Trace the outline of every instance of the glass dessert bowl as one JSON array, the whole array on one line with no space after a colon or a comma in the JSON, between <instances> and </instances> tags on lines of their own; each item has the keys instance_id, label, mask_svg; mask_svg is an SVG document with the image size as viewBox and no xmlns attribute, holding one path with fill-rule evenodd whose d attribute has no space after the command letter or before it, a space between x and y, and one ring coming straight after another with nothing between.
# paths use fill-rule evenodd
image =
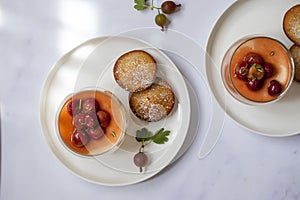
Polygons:
<instances>
[{"instance_id":1,"label":"glass dessert bowl","mask_svg":"<svg viewBox=\"0 0 300 200\"><path fill-rule=\"evenodd\" d=\"M61 104L56 115L56 127L58 138L66 149L77 155L87 157L91 157L114 151L121 145L124 139L127 125L127 115L123 105L119 99L112 93L99 88L85 88L77 92L68 95Z\"/></svg>"},{"instance_id":2,"label":"glass dessert bowl","mask_svg":"<svg viewBox=\"0 0 300 200\"><path fill-rule=\"evenodd\" d=\"M232 97L241 102L250 105L262 105L277 101L285 95L293 81L294 75L294 65L293 60L289 51L279 40L265 36L252 35L243 38L231 45L223 57L221 68L221 73L223 84Z\"/></svg>"}]
</instances>

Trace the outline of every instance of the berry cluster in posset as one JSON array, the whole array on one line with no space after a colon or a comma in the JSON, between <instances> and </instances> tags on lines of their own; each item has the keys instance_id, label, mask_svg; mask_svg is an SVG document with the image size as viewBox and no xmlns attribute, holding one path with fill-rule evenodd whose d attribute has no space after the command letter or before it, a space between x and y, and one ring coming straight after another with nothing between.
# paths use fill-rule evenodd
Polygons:
<instances>
[{"instance_id":1,"label":"berry cluster in posset","mask_svg":"<svg viewBox=\"0 0 300 200\"><path fill-rule=\"evenodd\" d=\"M238 79L244 80L247 86L250 90L255 91L260 90L265 83L265 79L270 78L273 76L274 70L273 65L264 61L264 60L259 54L250 52L244 58L244 59L236 64L234 70L235 77L240 78ZM268 88L268 92L271 96L275 96L280 94L282 89L282 87L280 83L276 80L271 80L269 83Z\"/></svg>"},{"instance_id":2,"label":"berry cluster in posset","mask_svg":"<svg viewBox=\"0 0 300 200\"><path fill-rule=\"evenodd\" d=\"M167 25L169 21L167 15L167 14L171 14L176 12L177 8L181 7L181 4L177 4L173 1L164 1L161 5L161 7L155 7L154 4L153 0L152 1L150 5L148 3L147 5L147 0L134 0L135 5L134 6L135 9L138 10L143 10L148 8L152 10L156 9L158 12L158 13L155 17L155 23L159 26L160 26L162 31L164 31L166 26Z\"/></svg>"},{"instance_id":3,"label":"berry cluster in posset","mask_svg":"<svg viewBox=\"0 0 300 200\"><path fill-rule=\"evenodd\" d=\"M105 129L109 124L111 118L108 112L101 110L99 104L97 100L93 98L87 98L85 99L73 99L68 102L66 106L67 111L72 117L72 121L74 128L73 132L70 139L72 143L75 147L84 147L88 143L90 139L97 140L104 136Z\"/></svg>"}]
</instances>

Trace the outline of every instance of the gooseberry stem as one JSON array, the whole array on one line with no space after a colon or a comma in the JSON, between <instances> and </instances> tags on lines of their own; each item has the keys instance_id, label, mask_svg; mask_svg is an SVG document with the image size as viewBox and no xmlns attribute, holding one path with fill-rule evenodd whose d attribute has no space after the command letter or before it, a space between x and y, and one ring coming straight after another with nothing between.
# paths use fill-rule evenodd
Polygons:
<instances>
[{"instance_id":1,"label":"gooseberry stem","mask_svg":"<svg viewBox=\"0 0 300 200\"><path fill-rule=\"evenodd\" d=\"M155 7L154 4L154 0L152 0L151 5L152 6L147 6L146 4L146 6L152 10L155 9L160 10L162 8L158 7Z\"/></svg>"},{"instance_id":2,"label":"gooseberry stem","mask_svg":"<svg viewBox=\"0 0 300 200\"><path fill-rule=\"evenodd\" d=\"M144 147L152 142L145 143L145 141L143 140L140 142L142 143L139 149L139 152L143 152Z\"/></svg>"},{"instance_id":3,"label":"gooseberry stem","mask_svg":"<svg viewBox=\"0 0 300 200\"><path fill-rule=\"evenodd\" d=\"M154 9L161 10L161 8L153 6L149 6L145 5L152 10Z\"/></svg>"},{"instance_id":4,"label":"gooseberry stem","mask_svg":"<svg viewBox=\"0 0 300 200\"><path fill-rule=\"evenodd\" d=\"M139 147L139 152L143 152L142 149L143 151L144 145L144 140L142 140L142 144L140 148Z\"/></svg>"}]
</instances>

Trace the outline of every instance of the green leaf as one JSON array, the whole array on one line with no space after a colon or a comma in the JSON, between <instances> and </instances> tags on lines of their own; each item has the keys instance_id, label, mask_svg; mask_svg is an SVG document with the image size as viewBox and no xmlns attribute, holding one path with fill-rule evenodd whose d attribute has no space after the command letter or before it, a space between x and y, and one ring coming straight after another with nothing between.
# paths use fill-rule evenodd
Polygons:
<instances>
[{"instance_id":1,"label":"green leaf","mask_svg":"<svg viewBox=\"0 0 300 200\"><path fill-rule=\"evenodd\" d=\"M255 64L255 68L258 69L264 68L260 65L256 64Z\"/></svg>"},{"instance_id":2,"label":"green leaf","mask_svg":"<svg viewBox=\"0 0 300 200\"><path fill-rule=\"evenodd\" d=\"M143 5L138 4L134 5L134 8L137 10L142 10L146 8L146 6L144 5Z\"/></svg>"},{"instance_id":3,"label":"green leaf","mask_svg":"<svg viewBox=\"0 0 300 200\"><path fill-rule=\"evenodd\" d=\"M166 137L170 135L170 131L168 130L165 131L164 128L162 128L156 132L155 135L152 136L152 139L154 143L159 144L163 144L167 142L168 142L168 137Z\"/></svg>"},{"instance_id":4,"label":"green leaf","mask_svg":"<svg viewBox=\"0 0 300 200\"><path fill-rule=\"evenodd\" d=\"M139 5L145 5L146 3L146 1L144 0L134 0L134 4L135 3Z\"/></svg>"},{"instance_id":5,"label":"green leaf","mask_svg":"<svg viewBox=\"0 0 300 200\"><path fill-rule=\"evenodd\" d=\"M142 10L146 8L147 7L146 2L145 0L134 0L135 6L134 4L134 8L138 10Z\"/></svg>"},{"instance_id":6,"label":"green leaf","mask_svg":"<svg viewBox=\"0 0 300 200\"><path fill-rule=\"evenodd\" d=\"M153 133L146 128L142 128L141 130L137 130L136 133L136 139L138 142L147 141L151 140L153 135Z\"/></svg>"}]
</instances>

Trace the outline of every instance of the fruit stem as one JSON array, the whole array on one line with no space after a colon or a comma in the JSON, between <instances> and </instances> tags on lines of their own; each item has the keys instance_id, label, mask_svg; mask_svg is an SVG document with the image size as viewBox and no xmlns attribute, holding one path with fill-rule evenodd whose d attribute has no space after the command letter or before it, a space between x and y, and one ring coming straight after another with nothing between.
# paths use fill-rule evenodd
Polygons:
<instances>
[{"instance_id":1,"label":"fruit stem","mask_svg":"<svg viewBox=\"0 0 300 200\"><path fill-rule=\"evenodd\" d=\"M181 7L181 4L177 4L176 7Z\"/></svg>"},{"instance_id":2,"label":"fruit stem","mask_svg":"<svg viewBox=\"0 0 300 200\"><path fill-rule=\"evenodd\" d=\"M162 8L156 7L154 5L154 0L152 0L150 8L151 10L155 9L160 10Z\"/></svg>"},{"instance_id":3,"label":"fruit stem","mask_svg":"<svg viewBox=\"0 0 300 200\"><path fill-rule=\"evenodd\" d=\"M152 11L154 9L161 10L161 8L153 6L149 6L145 5L147 7L151 9Z\"/></svg>"},{"instance_id":4,"label":"fruit stem","mask_svg":"<svg viewBox=\"0 0 300 200\"><path fill-rule=\"evenodd\" d=\"M139 149L140 154L142 151L143 153L144 146L145 148L144 140L142 140L142 144L140 148Z\"/></svg>"},{"instance_id":5,"label":"fruit stem","mask_svg":"<svg viewBox=\"0 0 300 200\"><path fill-rule=\"evenodd\" d=\"M142 167L140 167L139 170L140 173L144 172L143 171Z\"/></svg>"}]
</instances>

